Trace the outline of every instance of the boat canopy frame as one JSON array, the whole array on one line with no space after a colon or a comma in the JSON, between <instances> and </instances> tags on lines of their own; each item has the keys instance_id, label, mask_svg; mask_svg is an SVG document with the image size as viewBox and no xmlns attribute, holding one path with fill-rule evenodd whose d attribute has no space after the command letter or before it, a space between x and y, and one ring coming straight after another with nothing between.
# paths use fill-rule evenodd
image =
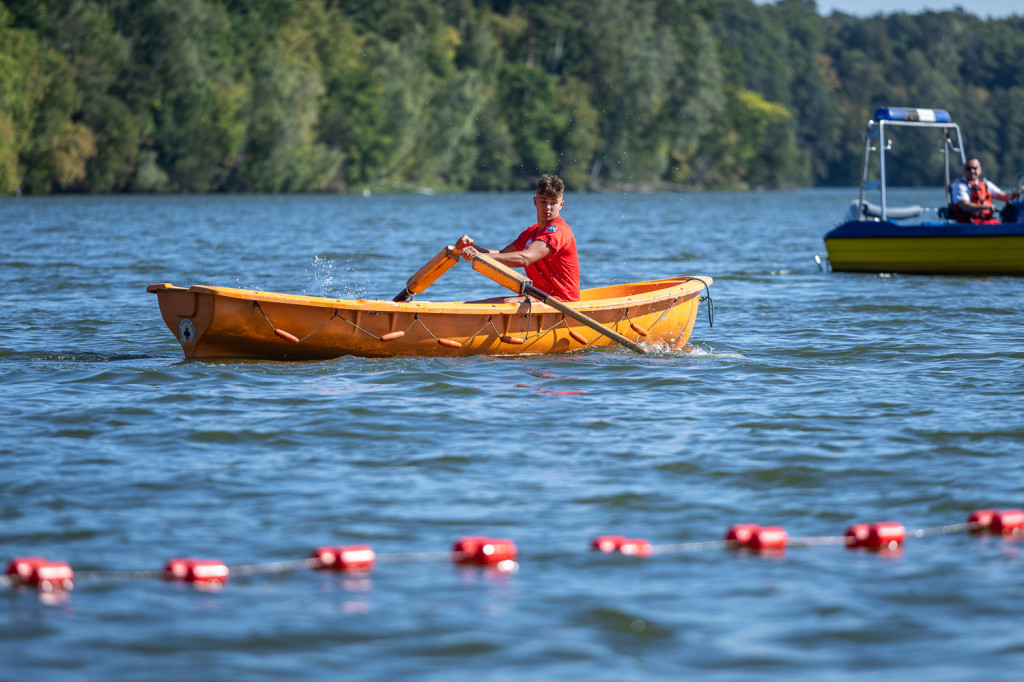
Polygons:
<instances>
[{"instance_id":1,"label":"boat canopy frame","mask_svg":"<svg viewBox=\"0 0 1024 682\"><path fill-rule=\"evenodd\" d=\"M949 192L952 180L950 162L951 152L960 154L961 168L967 161L959 125L951 120L948 113L943 110L884 108L876 111L874 117L868 121L865 139L864 162L856 220L865 221L869 213L864 193L876 183L881 192L881 221L889 221L885 152L892 150L892 139L886 137L886 126L938 129L942 131L945 174L945 206L950 202ZM878 152L879 176L877 180L869 178L872 152Z\"/></svg>"}]
</instances>

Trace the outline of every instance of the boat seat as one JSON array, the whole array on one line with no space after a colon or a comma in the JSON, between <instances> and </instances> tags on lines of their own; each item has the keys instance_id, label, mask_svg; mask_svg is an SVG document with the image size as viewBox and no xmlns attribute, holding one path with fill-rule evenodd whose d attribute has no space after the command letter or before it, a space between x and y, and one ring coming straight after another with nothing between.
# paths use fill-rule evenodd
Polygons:
<instances>
[{"instance_id":1,"label":"boat seat","mask_svg":"<svg viewBox=\"0 0 1024 682\"><path fill-rule=\"evenodd\" d=\"M887 220L902 220L920 216L924 211L923 207L916 205L901 207L888 207L887 212ZM865 218L882 218L882 207L867 201L863 201ZM858 200L853 200L850 205L848 212L850 219L856 219L858 214Z\"/></svg>"}]
</instances>

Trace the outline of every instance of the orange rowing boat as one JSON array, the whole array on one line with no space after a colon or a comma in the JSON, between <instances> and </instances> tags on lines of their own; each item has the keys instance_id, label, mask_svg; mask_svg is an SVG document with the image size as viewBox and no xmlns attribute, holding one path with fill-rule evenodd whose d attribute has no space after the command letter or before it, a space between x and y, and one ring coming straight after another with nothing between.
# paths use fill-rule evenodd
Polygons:
<instances>
[{"instance_id":1,"label":"orange rowing boat","mask_svg":"<svg viewBox=\"0 0 1024 682\"><path fill-rule=\"evenodd\" d=\"M591 346L615 346L616 341L608 335L621 335L651 350L682 350L691 335L700 301L712 282L712 277L695 276L652 280L582 290L581 301L556 307L534 300L515 302L457 302L349 300L200 285L182 287L167 283L151 284L146 290L157 295L163 319L180 342L186 358L244 358L286 360L328 359L348 355L369 357L503 355L565 353ZM565 312L566 306L604 327L609 334L598 333Z\"/></svg>"}]
</instances>

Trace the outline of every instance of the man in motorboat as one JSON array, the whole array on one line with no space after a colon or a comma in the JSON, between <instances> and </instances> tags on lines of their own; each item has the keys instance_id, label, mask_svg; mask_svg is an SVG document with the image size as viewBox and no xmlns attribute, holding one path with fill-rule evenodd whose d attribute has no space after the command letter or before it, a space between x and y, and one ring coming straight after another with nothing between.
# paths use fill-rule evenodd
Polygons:
<instances>
[{"instance_id":1,"label":"man in motorboat","mask_svg":"<svg viewBox=\"0 0 1024 682\"><path fill-rule=\"evenodd\" d=\"M971 157L966 160L963 177L952 183L950 214L959 223L994 224L1000 223L992 203L993 199L1009 202L1024 194L1024 187L1019 187L1012 192L1006 192L990 181L982 177L980 160L976 157Z\"/></svg>"},{"instance_id":2,"label":"man in motorboat","mask_svg":"<svg viewBox=\"0 0 1024 682\"><path fill-rule=\"evenodd\" d=\"M536 211L537 223L527 228L510 244L499 251L490 250L475 245L470 237L463 235L455 245L463 257L470 261L477 254L486 254L501 264L511 267L523 267L536 288L565 302L571 302L580 300L579 264L575 239L571 228L559 214L564 205L564 183L558 176L545 174L539 179L533 201Z\"/></svg>"}]
</instances>

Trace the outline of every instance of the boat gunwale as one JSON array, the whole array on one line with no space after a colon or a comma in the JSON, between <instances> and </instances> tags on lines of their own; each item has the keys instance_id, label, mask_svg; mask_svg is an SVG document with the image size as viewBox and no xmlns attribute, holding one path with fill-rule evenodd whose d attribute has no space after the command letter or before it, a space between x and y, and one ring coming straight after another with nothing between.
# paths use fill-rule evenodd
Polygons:
<instances>
[{"instance_id":1,"label":"boat gunwale","mask_svg":"<svg viewBox=\"0 0 1024 682\"><path fill-rule=\"evenodd\" d=\"M182 287L168 283L160 283L147 286L147 291L158 294L164 291L178 291L269 303L373 312L391 312L446 314L521 314L525 303L519 302L449 301L413 301L398 302L381 299L340 299L208 285L194 285ZM612 298L583 300L571 303L572 307L581 311L595 311L610 310L639 305L651 305L675 298L696 294L710 286L714 282L710 276L694 275L633 282L586 289L582 293L617 287L632 287L652 285L652 289L625 296ZM533 314L559 311L535 299L530 306Z\"/></svg>"}]
</instances>

